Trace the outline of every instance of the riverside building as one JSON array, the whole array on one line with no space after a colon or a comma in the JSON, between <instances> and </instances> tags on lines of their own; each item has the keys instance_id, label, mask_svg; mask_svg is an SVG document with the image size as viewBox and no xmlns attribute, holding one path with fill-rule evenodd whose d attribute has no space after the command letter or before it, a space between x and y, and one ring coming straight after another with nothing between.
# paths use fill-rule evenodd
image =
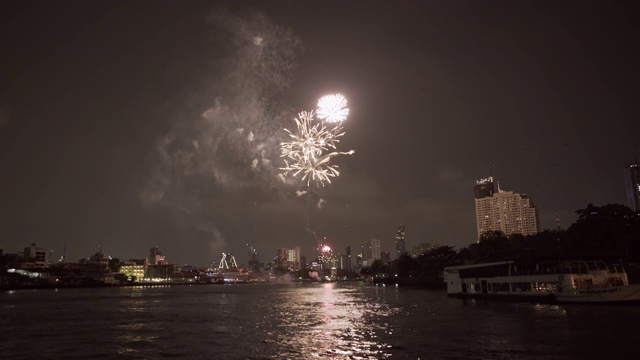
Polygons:
<instances>
[{"instance_id":1,"label":"riverside building","mask_svg":"<svg viewBox=\"0 0 640 360\"><path fill-rule=\"evenodd\" d=\"M474 188L478 239L487 231L500 231L506 235L518 233L524 235L532 235L538 233L540 228L538 211L530 198L526 195L513 192L500 190L499 185L496 192L493 177L478 180Z\"/></svg>"}]
</instances>

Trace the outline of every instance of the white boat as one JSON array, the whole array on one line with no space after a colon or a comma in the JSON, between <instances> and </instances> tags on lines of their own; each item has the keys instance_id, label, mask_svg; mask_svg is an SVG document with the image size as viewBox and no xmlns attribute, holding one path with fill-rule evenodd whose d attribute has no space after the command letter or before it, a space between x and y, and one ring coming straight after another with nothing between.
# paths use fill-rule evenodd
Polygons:
<instances>
[{"instance_id":1,"label":"white boat","mask_svg":"<svg viewBox=\"0 0 640 360\"><path fill-rule=\"evenodd\" d=\"M467 298L499 298L503 299L545 302L576 303L621 303L640 302L640 285L630 285L626 273L618 267L607 265L604 261L582 260L566 260L568 261L536 262L507 261L450 267L444 268L444 280L447 285L447 296Z\"/></svg>"}]
</instances>

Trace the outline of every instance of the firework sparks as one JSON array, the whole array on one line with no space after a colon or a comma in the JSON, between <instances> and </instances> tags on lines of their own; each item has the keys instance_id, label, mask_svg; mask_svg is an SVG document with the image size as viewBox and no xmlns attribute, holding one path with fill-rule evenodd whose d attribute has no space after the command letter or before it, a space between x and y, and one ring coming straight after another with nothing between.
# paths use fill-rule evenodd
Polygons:
<instances>
[{"instance_id":1,"label":"firework sparks","mask_svg":"<svg viewBox=\"0 0 640 360\"><path fill-rule=\"evenodd\" d=\"M344 121L347 117L349 113L349 109L347 107L347 101L345 97L340 94L335 94L331 95L326 95L319 99L318 103L317 116L322 119L328 122L340 122Z\"/></svg>"},{"instance_id":2,"label":"firework sparks","mask_svg":"<svg viewBox=\"0 0 640 360\"><path fill-rule=\"evenodd\" d=\"M336 150L340 139L345 133L342 127L342 123L346 118L349 110L345 108L347 100L340 94L325 96L320 100L318 104L339 104L334 106L322 107L317 113L302 111L296 119L297 133L286 129L292 141L281 143L282 156L286 166L282 168L284 177L290 173L295 177L301 176L302 181L306 181L308 187L312 182L323 186L327 183L331 183L331 179L339 175L338 166L330 163L331 159L336 156L346 154L354 154L353 150L345 152ZM329 122L339 121L334 125L328 126L323 119ZM336 119L341 116L343 119L330 121L329 117ZM314 123L316 115L321 120ZM334 99L322 101L328 98ZM323 116L319 115L322 111Z\"/></svg>"}]
</instances>

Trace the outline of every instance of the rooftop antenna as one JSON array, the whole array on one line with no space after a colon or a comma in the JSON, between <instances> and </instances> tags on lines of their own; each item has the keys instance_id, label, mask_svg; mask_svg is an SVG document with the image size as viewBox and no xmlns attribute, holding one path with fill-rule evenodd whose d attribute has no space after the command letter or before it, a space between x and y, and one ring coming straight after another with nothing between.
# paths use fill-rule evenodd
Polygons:
<instances>
[{"instance_id":1,"label":"rooftop antenna","mask_svg":"<svg viewBox=\"0 0 640 360\"><path fill-rule=\"evenodd\" d=\"M491 160L490 171L490 177L493 178L493 172L495 165L493 157Z\"/></svg>"}]
</instances>

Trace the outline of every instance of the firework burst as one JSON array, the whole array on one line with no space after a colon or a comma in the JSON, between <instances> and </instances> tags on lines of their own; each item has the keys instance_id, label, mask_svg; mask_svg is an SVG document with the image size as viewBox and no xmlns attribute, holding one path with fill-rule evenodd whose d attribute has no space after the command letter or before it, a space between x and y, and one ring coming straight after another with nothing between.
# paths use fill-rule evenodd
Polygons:
<instances>
[{"instance_id":1,"label":"firework burst","mask_svg":"<svg viewBox=\"0 0 640 360\"><path fill-rule=\"evenodd\" d=\"M281 143L282 156L286 165L281 168L284 177L291 173L294 177L300 177L308 186L313 182L318 186L331 182L331 178L339 176L338 165L331 164L331 159L336 156L346 154L354 154L353 150L345 152L336 150L340 139L345 133L342 127L342 123L346 118L348 111L346 107L346 100L341 94L326 96L320 99L318 113L302 111L295 120L298 132L293 132L285 128L292 141ZM333 125L328 127L327 122ZM319 121L315 121L317 116Z\"/></svg>"},{"instance_id":2,"label":"firework burst","mask_svg":"<svg viewBox=\"0 0 640 360\"><path fill-rule=\"evenodd\" d=\"M349 113L349 109L347 107L347 100L343 95L339 94L335 94L331 95L326 95L319 99L317 106L318 106L317 113L318 118L322 119L328 122L340 122L344 121L347 117Z\"/></svg>"}]
</instances>

